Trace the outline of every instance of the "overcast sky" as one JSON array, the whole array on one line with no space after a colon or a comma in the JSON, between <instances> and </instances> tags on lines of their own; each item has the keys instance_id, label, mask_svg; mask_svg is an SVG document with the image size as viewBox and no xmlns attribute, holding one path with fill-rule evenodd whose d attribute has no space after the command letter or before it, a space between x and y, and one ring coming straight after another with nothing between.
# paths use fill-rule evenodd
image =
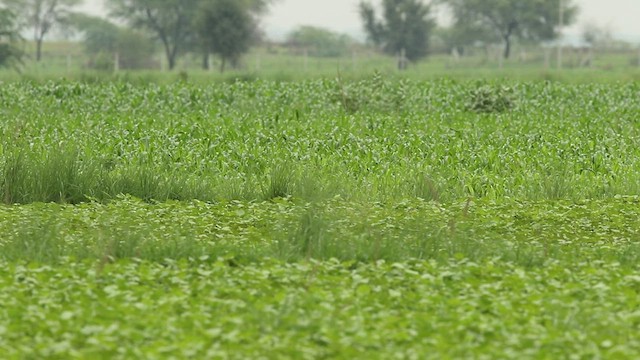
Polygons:
<instances>
[{"instance_id":1,"label":"overcast sky","mask_svg":"<svg viewBox=\"0 0 640 360\"><path fill-rule=\"evenodd\" d=\"M316 25L357 36L362 34L362 28L358 13L357 7L360 0L278 0L263 21L263 28L272 37L280 37L299 25ZM591 22L609 28L614 33L627 39L634 39L640 43L640 0L573 0L581 9L578 23L570 31L578 33L585 22ZM85 0L84 10L96 14L102 14L102 0Z\"/></svg>"}]
</instances>

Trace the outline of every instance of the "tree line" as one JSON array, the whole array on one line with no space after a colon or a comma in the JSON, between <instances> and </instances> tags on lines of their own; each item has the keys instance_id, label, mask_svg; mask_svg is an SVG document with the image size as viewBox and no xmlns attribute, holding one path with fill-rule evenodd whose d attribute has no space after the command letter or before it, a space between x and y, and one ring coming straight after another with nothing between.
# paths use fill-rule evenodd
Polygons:
<instances>
[{"instance_id":1,"label":"tree line","mask_svg":"<svg viewBox=\"0 0 640 360\"><path fill-rule=\"evenodd\" d=\"M380 14L376 14L376 9L371 2L360 2L360 12L369 41L380 46L385 52L395 55L401 54L412 62L427 55L430 46L429 42L436 27L436 23L433 13L435 7L440 7L448 10L452 18L452 25L441 31L441 35L450 47L460 50L478 43L493 44L501 42L504 46L504 58L510 58L514 39L529 42L538 42L556 39L561 29L558 24L570 25L576 20L578 7L570 0L437 0L426 3L420 0L382 0Z\"/></svg>"},{"instance_id":2,"label":"tree line","mask_svg":"<svg viewBox=\"0 0 640 360\"><path fill-rule=\"evenodd\" d=\"M209 67L209 55L218 55L221 60L221 71L227 64L236 65L241 55L248 50L251 44L259 35L257 20L266 10L272 0L106 0L109 18L105 19L91 16L73 11L83 0L0 0L0 62L6 65L20 63L24 54L18 45L22 38L21 34L31 31L36 48L35 60L40 61L42 57L42 42L55 26L66 33L80 33L88 50L98 53L119 52L127 53L133 62L142 52L151 52L153 44L144 38L152 35L162 47L169 69L174 69L179 56L187 52L198 52L202 54L204 67ZM122 29L120 23L128 25Z\"/></svg>"},{"instance_id":3,"label":"tree line","mask_svg":"<svg viewBox=\"0 0 640 360\"><path fill-rule=\"evenodd\" d=\"M108 19L89 16L73 11L83 0L0 0L0 64L14 66L21 63L24 53L18 45L23 40L21 34L31 32L35 48L35 60L41 61L43 39L56 27L65 31L81 34L87 51L96 54L119 54L129 63L134 63L154 52L156 42L161 47L169 69L173 69L180 55L187 53L199 53L202 57L202 67L210 67L210 55L216 55L220 60L220 71L229 66L237 66L241 57L260 36L258 21L274 0L106 0ZM369 43L383 51L410 62L418 60L428 55L433 36L437 31L446 44L460 52L477 43L503 43L505 59L511 57L513 41L538 42L557 38L560 30L559 23L569 25L575 21L578 9L571 0L378 0L374 3L364 0L359 5L359 11ZM289 35L289 43L301 45L320 44L315 54L330 56L346 48L350 40L346 37L311 27L301 27ZM438 29L434 11L444 7L451 14L452 24L445 29ZM150 34L157 42L148 41ZM406 63L398 62L401 67Z\"/></svg>"}]
</instances>

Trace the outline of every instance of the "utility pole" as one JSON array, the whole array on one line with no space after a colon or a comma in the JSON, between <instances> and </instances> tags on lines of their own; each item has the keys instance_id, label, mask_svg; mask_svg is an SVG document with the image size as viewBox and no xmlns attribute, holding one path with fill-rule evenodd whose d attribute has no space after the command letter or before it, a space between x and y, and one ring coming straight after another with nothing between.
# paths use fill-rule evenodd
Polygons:
<instances>
[{"instance_id":1,"label":"utility pole","mask_svg":"<svg viewBox=\"0 0 640 360\"><path fill-rule=\"evenodd\" d=\"M558 69L562 69L563 56L562 51L563 53L563 48L562 39L564 23L564 0L559 0L559 34L558 38L557 59L557 65Z\"/></svg>"}]
</instances>

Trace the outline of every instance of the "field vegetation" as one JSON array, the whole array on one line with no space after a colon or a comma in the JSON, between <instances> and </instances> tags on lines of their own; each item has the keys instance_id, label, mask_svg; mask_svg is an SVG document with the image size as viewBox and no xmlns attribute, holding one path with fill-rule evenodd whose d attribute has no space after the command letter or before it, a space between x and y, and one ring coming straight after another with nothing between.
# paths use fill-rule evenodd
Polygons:
<instances>
[{"instance_id":1,"label":"field vegetation","mask_svg":"<svg viewBox=\"0 0 640 360\"><path fill-rule=\"evenodd\" d=\"M10 358L424 358L638 358L640 231L640 127L638 123L640 86L636 83L572 84L542 81L411 80L374 74L358 80L324 79L287 82L264 80L194 84L184 80L168 84L66 81L5 83L0 90L0 288L0 353Z\"/></svg>"},{"instance_id":2,"label":"field vegetation","mask_svg":"<svg viewBox=\"0 0 640 360\"><path fill-rule=\"evenodd\" d=\"M280 82L314 80L339 77L345 80L357 81L369 79L374 71L380 71L387 80L409 78L418 81L450 79L469 81L484 79L492 81L560 81L566 83L610 83L640 81L640 55L634 47L625 43L593 49L590 66L580 66L585 53L566 49L563 70L558 71L554 49L535 46L518 46L517 56L504 60L498 59L499 55L494 48L471 48L462 56L456 59L443 49L423 60L413 63L405 71L397 71L397 58L378 53L367 47L354 45L345 54L335 57L325 57L310 53L308 57L295 48L274 44L253 47L234 68L230 68L224 74L218 71L220 63L218 58L210 58L211 70L202 70L202 58L197 54L188 54L178 59L175 72L166 71L161 52L148 58L147 68L132 70L121 64L120 71L114 71L114 55L101 54L99 65L94 57L84 53L83 44L69 41L52 41L43 43L43 55L47 61L36 62L26 57L21 74L12 69L0 69L0 80L7 82L23 82L44 83L62 78L83 83L124 82L139 84L151 83L168 85L180 81L187 81L192 84L207 85L216 82L254 81L259 79ZM28 54L33 53L35 45L27 41L24 51ZM147 48L141 45L128 46L142 51ZM119 60L125 62L123 53Z\"/></svg>"}]
</instances>

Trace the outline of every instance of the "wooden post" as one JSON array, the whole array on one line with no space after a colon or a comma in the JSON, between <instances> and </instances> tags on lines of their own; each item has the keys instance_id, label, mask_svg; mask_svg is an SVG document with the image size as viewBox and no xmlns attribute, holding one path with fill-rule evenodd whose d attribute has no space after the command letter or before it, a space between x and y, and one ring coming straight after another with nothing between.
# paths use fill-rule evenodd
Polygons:
<instances>
[{"instance_id":1,"label":"wooden post","mask_svg":"<svg viewBox=\"0 0 640 360\"><path fill-rule=\"evenodd\" d=\"M357 54L356 50L352 50L352 71L356 71L357 67Z\"/></svg>"},{"instance_id":2,"label":"wooden post","mask_svg":"<svg viewBox=\"0 0 640 360\"><path fill-rule=\"evenodd\" d=\"M405 70L407 67L406 48L402 48L398 56L397 63L398 70Z\"/></svg>"},{"instance_id":3,"label":"wooden post","mask_svg":"<svg viewBox=\"0 0 640 360\"><path fill-rule=\"evenodd\" d=\"M563 57L562 34L562 30L564 26L564 2L565 1L561 0L559 2L559 35L558 39L557 58L557 65L558 69L562 69Z\"/></svg>"},{"instance_id":4,"label":"wooden post","mask_svg":"<svg viewBox=\"0 0 640 360\"><path fill-rule=\"evenodd\" d=\"M544 49L544 66L545 70L548 70L550 67L550 49L546 47Z\"/></svg>"},{"instance_id":5,"label":"wooden post","mask_svg":"<svg viewBox=\"0 0 640 360\"><path fill-rule=\"evenodd\" d=\"M118 73L120 69L120 65L119 52L115 52L114 59L114 73Z\"/></svg>"},{"instance_id":6,"label":"wooden post","mask_svg":"<svg viewBox=\"0 0 640 360\"><path fill-rule=\"evenodd\" d=\"M304 72L307 72L308 70L308 50L306 47L303 52L303 55L304 59L303 64Z\"/></svg>"},{"instance_id":7,"label":"wooden post","mask_svg":"<svg viewBox=\"0 0 640 360\"><path fill-rule=\"evenodd\" d=\"M453 47L451 51L451 53L453 60L454 63L458 63L460 59L460 53L456 47Z\"/></svg>"}]
</instances>

